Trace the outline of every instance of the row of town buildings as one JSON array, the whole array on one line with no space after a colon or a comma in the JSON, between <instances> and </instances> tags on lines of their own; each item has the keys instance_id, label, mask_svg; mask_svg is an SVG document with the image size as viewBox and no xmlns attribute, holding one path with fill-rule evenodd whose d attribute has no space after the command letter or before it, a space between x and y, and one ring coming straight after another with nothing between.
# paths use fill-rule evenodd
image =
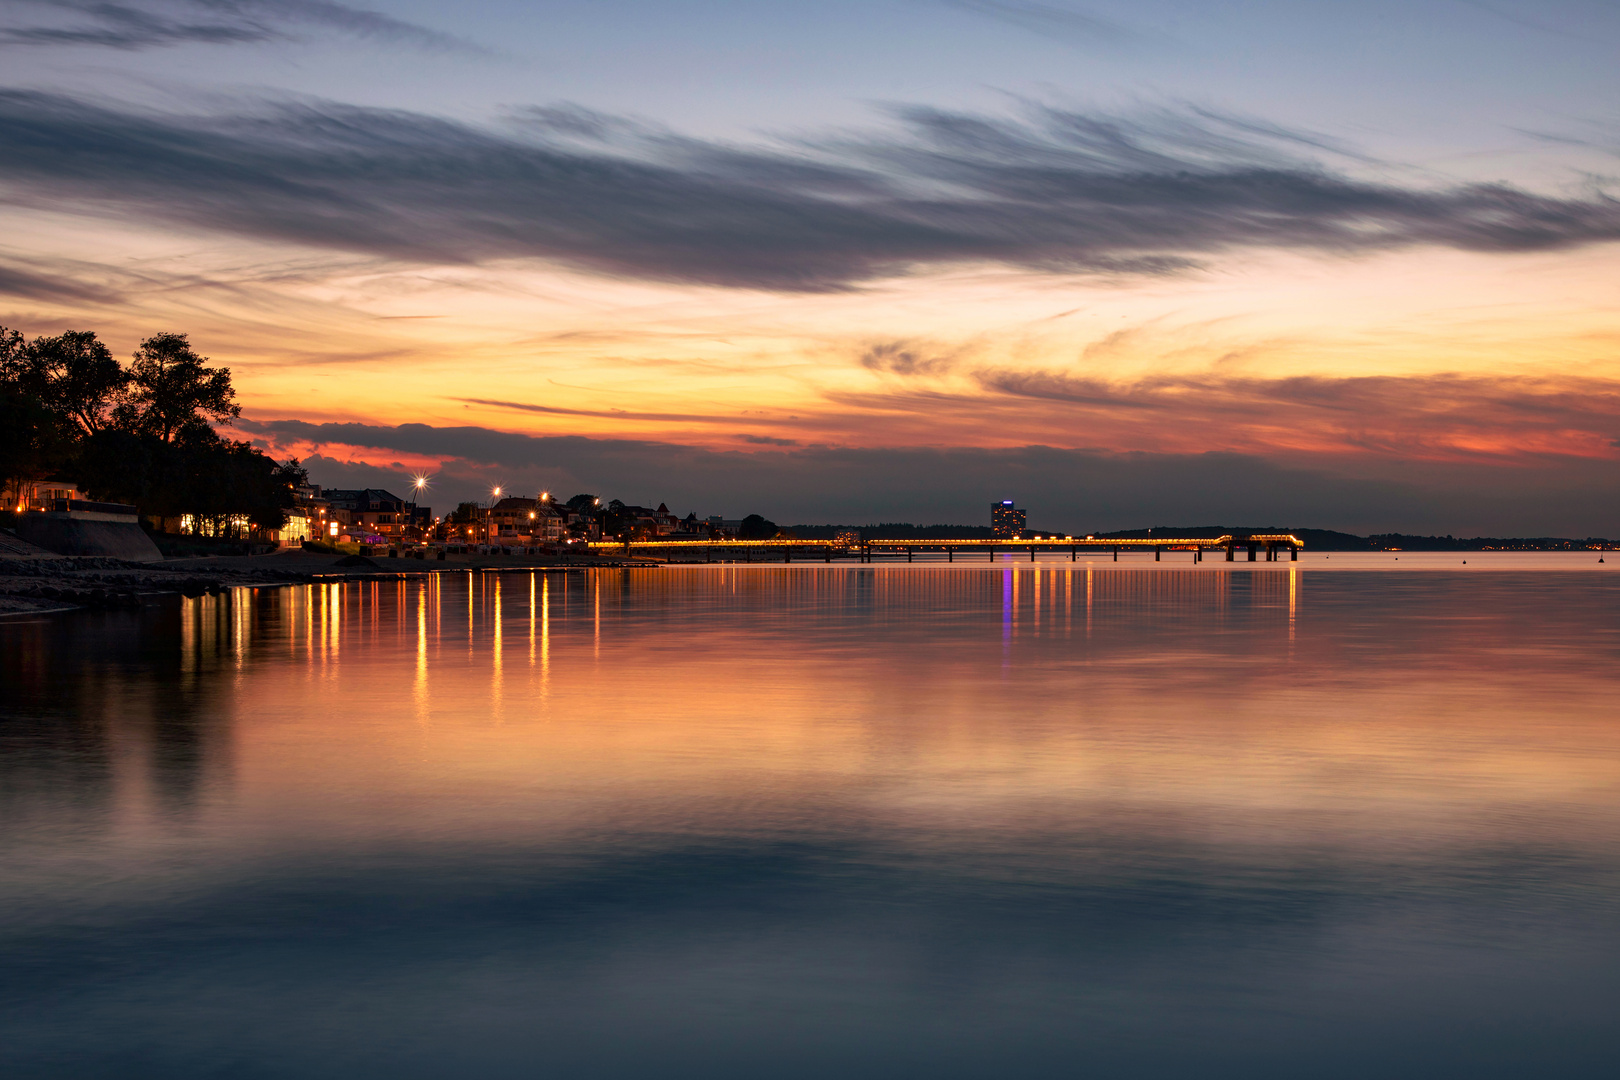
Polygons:
<instances>
[{"instance_id":1,"label":"row of town buildings","mask_svg":"<svg viewBox=\"0 0 1620 1080\"><path fill-rule=\"evenodd\" d=\"M280 540L288 547L305 539L392 545L432 544L516 547L545 546L602 539L604 522L615 536L627 534L636 539L662 538L701 539L736 535L742 522L713 517L700 520L692 513L683 519L671 513L665 503L653 508L617 503L570 507L544 494L534 497L505 496L485 507L444 518L435 517L431 510L382 489L322 489L311 486L298 491L298 504Z\"/></svg>"},{"instance_id":2,"label":"row of town buildings","mask_svg":"<svg viewBox=\"0 0 1620 1080\"><path fill-rule=\"evenodd\" d=\"M699 520L695 513L681 519L661 503L655 508L613 502L604 508L599 501L584 507L569 507L543 494L536 498L504 496L487 510L482 521L476 519L444 523L435 539L448 543L477 542L495 546L527 546L603 539L605 526L614 537L627 536L632 539L703 539L736 535L742 522L713 517Z\"/></svg>"},{"instance_id":3,"label":"row of town buildings","mask_svg":"<svg viewBox=\"0 0 1620 1080\"><path fill-rule=\"evenodd\" d=\"M412 504L387 491L375 489L345 490L306 485L295 490L295 506L289 511L288 520L280 530L255 528L245 517L228 523L235 537L296 547L303 541L319 539L375 543L399 541L402 537L420 540L432 536L438 524L430 508ZM89 498L73 481L57 479L18 482L4 493L4 508L21 513L60 510ZM184 535L204 532L204 526L184 516L177 518L149 518L151 529Z\"/></svg>"},{"instance_id":4,"label":"row of town buildings","mask_svg":"<svg viewBox=\"0 0 1620 1080\"><path fill-rule=\"evenodd\" d=\"M305 485L295 490L296 503L277 539L284 546L295 546L303 540L323 540L331 542L387 543L394 544L412 539L420 540L431 535L438 524L430 507L420 506L382 489L339 489Z\"/></svg>"},{"instance_id":5,"label":"row of town buildings","mask_svg":"<svg viewBox=\"0 0 1620 1080\"><path fill-rule=\"evenodd\" d=\"M742 521L718 518L677 517L663 503L654 508L618 503L569 507L544 493L534 498L510 496L445 518L436 517L431 509L383 489L342 489L305 485L295 490L295 504L280 530L254 529L245 519L231 523L233 536L293 548L308 540L395 546L426 544L531 547L602 539L605 524L612 537L697 539L736 536ZM24 484L6 493L6 507L18 511L41 510L86 497L69 481L50 480ZM188 518L152 522L160 531L192 533L202 529Z\"/></svg>"}]
</instances>

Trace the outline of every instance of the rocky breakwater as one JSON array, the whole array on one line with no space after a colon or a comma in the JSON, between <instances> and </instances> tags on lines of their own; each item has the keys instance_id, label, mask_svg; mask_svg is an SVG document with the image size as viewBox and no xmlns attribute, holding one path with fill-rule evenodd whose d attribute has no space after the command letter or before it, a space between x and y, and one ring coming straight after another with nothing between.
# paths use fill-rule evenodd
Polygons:
<instances>
[{"instance_id":1,"label":"rocky breakwater","mask_svg":"<svg viewBox=\"0 0 1620 1080\"><path fill-rule=\"evenodd\" d=\"M106 557L36 558L0 558L0 615L70 608L134 608L166 595L201 596L235 587L299 583L310 580L309 574L278 567L251 566L167 567L162 564L130 562Z\"/></svg>"}]
</instances>

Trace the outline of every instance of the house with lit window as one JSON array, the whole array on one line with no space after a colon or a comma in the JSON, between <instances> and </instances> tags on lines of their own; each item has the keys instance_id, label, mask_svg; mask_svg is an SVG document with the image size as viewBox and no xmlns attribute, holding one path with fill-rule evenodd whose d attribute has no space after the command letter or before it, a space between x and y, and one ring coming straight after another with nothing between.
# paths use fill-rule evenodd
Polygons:
<instances>
[{"instance_id":1,"label":"house with lit window","mask_svg":"<svg viewBox=\"0 0 1620 1080\"><path fill-rule=\"evenodd\" d=\"M565 513L548 498L505 497L488 510L488 542L493 545L512 546L528 546L560 543L564 536L566 524Z\"/></svg>"},{"instance_id":2,"label":"house with lit window","mask_svg":"<svg viewBox=\"0 0 1620 1080\"><path fill-rule=\"evenodd\" d=\"M633 505L622 505L618 512L629 524L633 535L639 538L650 538L667 536L681 530L681 520L669 511L666 504L660 503L656 509Z\"/></svg>"},{"instance_id":3,"label":"house with lit window","mask_svg":"<svg viewBox=\"0 0 1620 1080\"><path fill-rule=\"evenodd\" d=\"M417 506L383 489L326 489L322 494L327 505L324 517L327 522L325 539L371 543L419 540L425 533L421 526L423 521L431 523L431 509ZM335 531L331 528L333 522L339 526Z\"/></svg>"},{"instance_id":4,"label":"house with lit window","mask_svg":"<svg viewBox=\"0 0 1620 1080\"><path fill-rule=\"evenodd\" d=\"M87 498L72 481L56 479L19 481L4 494L7 508L19 512L52 510L57 500L83 500Z\"/></svg>"}]
</instances>

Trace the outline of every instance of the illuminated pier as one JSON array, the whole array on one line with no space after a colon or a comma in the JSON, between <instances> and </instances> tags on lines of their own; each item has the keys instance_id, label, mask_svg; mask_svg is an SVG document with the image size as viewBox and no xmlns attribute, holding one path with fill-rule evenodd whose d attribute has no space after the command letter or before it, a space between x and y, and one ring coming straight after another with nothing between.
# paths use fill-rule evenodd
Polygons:
<instances>
[{"instance_id":1,"label":"illuminated pier","mask_svg":"<svg viewBox=\"0 0 1620 1080\"><path fill-rule=\"evenodd\" d=\"M759 562L826 561L849 558L868 563L880 558L903 558L910 563L920 553L944 554L953 563L956 555L984 554L993 561L998 554L1028 554L1032 562L1039 552L1067 553L1073 562L1081 551L1106 551L1117 561L1121 552L1152 552L1157 562L1169 551L1192 552L1194 562L1202 562L1207 551L1224 551L1226 562L1238 561L1238 551L1245 551L1247 562L1255 562L1264 551L1264 561L1278 561L1285 550L1289 561L1296 561L1304 543L1291 533L1262 533L1212 537L1164 537L1117 539L1080 538L1016 539L1003 538L954 540L872 539L849 545L827 540L776 539L772 540L722 540L664 539L592 542L591 550L643 554L675 561L730 561Z\"/></svg>"}]
</instances>

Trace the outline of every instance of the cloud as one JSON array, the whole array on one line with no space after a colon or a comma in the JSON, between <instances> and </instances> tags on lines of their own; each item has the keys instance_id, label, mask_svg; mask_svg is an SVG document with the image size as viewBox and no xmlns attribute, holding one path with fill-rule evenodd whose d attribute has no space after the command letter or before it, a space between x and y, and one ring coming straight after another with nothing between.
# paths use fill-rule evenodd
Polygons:
<instances>
[{"instance_id":1,"label":"cloud","mask_svg":"<svg viewBox=\"0 0 1620 1080\"><path fill-rule=\"evenodd\" d=\"M1602 193L1563 198L1496 184L1415 187L1355 178L1309 158L1317 141L1254 123L1195 113L1130 119L1035 108L1024 120L913 109L896 112L897 130L786 144L731 146L628 125L530 112L503 130L400 111L287 101L203 116L144 112L68 96L13 90L0 93L0 183L14 202L162 221L172 225L364 255L442 264L531 257L611 276L783 291L840 291L876 279L965 263L1079 274L1165 274L1244 248L1350 253L1424 245L1490 252L1547 250L1620 240L1620 202Z\"/></svg>"},{"instance_id":2,"label":"cloud","mask_svg":"<svg viewBox=\"0 0 1620 1080\"><path fill-rule=\"evenodd\" d=\"M626 420L713 423L719 422L735 423L738 417L729 414L721 415L646 412L637 412L614 409L602 410L579 409L499 400L472 398L453 398L457 401L517 411L554 415L580 416Z\"/></svg>"},{"instance_id":3,"label":"cloud","mask_svg":"<svg viewBox=\"0 0 1620 1080\"><path fill-rule=\"evenodd\" d=\"M1137 35L1119 23L1069 8L1021 0L939 0L946 6L966 11L1030 31L1042 37L1085 45L1101 43L1117 45L1135 40Z\"/></svg>"},{"instance_id":4,"label":"cloud","mask_svg":"<svg viewBox=\"0 0 1620 1080\"><path fill-rule=\"evenodd\" d=\"M903 342L888 342L871 345L859 357L860 364L870 370L887 372L905 376L923 376L946 373L955 364L951 357L922 355L919 351Z\"/></svg>"},{"instance_id":5,"label":"cloud","mask_svg":"<svg viewBox=\"0 0 1620 1080\"><path fill-rule=\"evenodd\" d=\"M439 459L434 498L448 505L484 494L495 481L513 490L586 491L631 502L736 517L755 511L780 522L984 522L991 499L1012 497L1030 506L1032 527L1088 531L1158 524L1237 523L1336 528L1363 533L1391 530L1479 535L1620 535L1620 482L1610 461L1541 458L1514 468L1392 459L1355 472L1342 460L1229 453L1117 453L1049 447L847 448L817 446L763 450L714 450L655 441L526 436L478 428L243 420L240 428L305 456L316 482L337 485L363 476L378 486L398 485L406 474L378 469L377 461Z\"/></svg>"},{"instance_id":6,"label":"cloud","mask_svg":"<svg viewBox=\"0 0 1620 1080\"><path fill-rule=\"evenodd\" d=\"M1499 4L1488 3L1483 0L1458 0L1459 3L1517 26L1556 36L1581 40L1589 40L1585 35L1554 25L1542 19L1531 17L1512 10L1511 0L1507 3ZM1530 5L1532 11L1538 14L1546 13L1546 5L1538 4Z\"/></svg>"},{"instance_id":7,"label":"cloud","mask_svg":"<svg viewBox=\"0 0 1620 1080\"><path fill-rule=\"evenodd\" d=\"M323 0L129 0L119 3L84 0L6 0L0 8L18 14L0 34L0 45L27 46L83 46L136 50L185 44L233 44L296 40L301 27L342 33L353 37L406 44L428 49L465 49L471 46L451 36L376 12ZM40 13L44 20L22 26L22 12Z\"/></svg>"},{"instance_id":8,"label":"cloud","mask_svg":"<svg viewBox=\"0 0 1620 1080\"><path fill-rule=\"evenodd\" d=\"M110 303L116 299L116 294L101 288L51 274L0 263L0 294L42 301Z\"/></svg>"},{"instance_id":9,"label":"cloud","mask_svg":"<svg viewBox=\"0 0 1620 1080\"><path fill-rule=\"evenodd\" d=\"M826 392L827 417L866 418L866 438L880 426L889 442L933 441L944 431L961 440L1005 445L1008 438L1067 446L1178 453L1218 449L1274 457L1308 455L1342 461L1430 460L1518 466L1540 457L1614 461L1613 441L1620 430L1620 380L1571 376L1523 377L1446 373L1403 376L1303 376L1275 378L1215 374L1154 376L1113 381L1078 373L979 366L952 380L889 384L869 391L839 390Z\"/></svg>"},{"instance_id":10,"label":"cloud","mask_svg":"<svg viewBox=\"0 0 1620 1080\"><path fill-rule=\"evenodd\" d=\"M1169 376L1119 383L1059 373L988 369L975 373L978 384L990 393L1070 406L1076 418L1174 427L1184 438L1217 440L1224 446L1291 443L1318 452L1350 452L1429 457L1512 458L1541 453L1607 457L1613 432L1620 430L1620 382L1599 378L1478 376L1449 373L1407 376L1249 378Z\"/></svg>"}]
</instances>

